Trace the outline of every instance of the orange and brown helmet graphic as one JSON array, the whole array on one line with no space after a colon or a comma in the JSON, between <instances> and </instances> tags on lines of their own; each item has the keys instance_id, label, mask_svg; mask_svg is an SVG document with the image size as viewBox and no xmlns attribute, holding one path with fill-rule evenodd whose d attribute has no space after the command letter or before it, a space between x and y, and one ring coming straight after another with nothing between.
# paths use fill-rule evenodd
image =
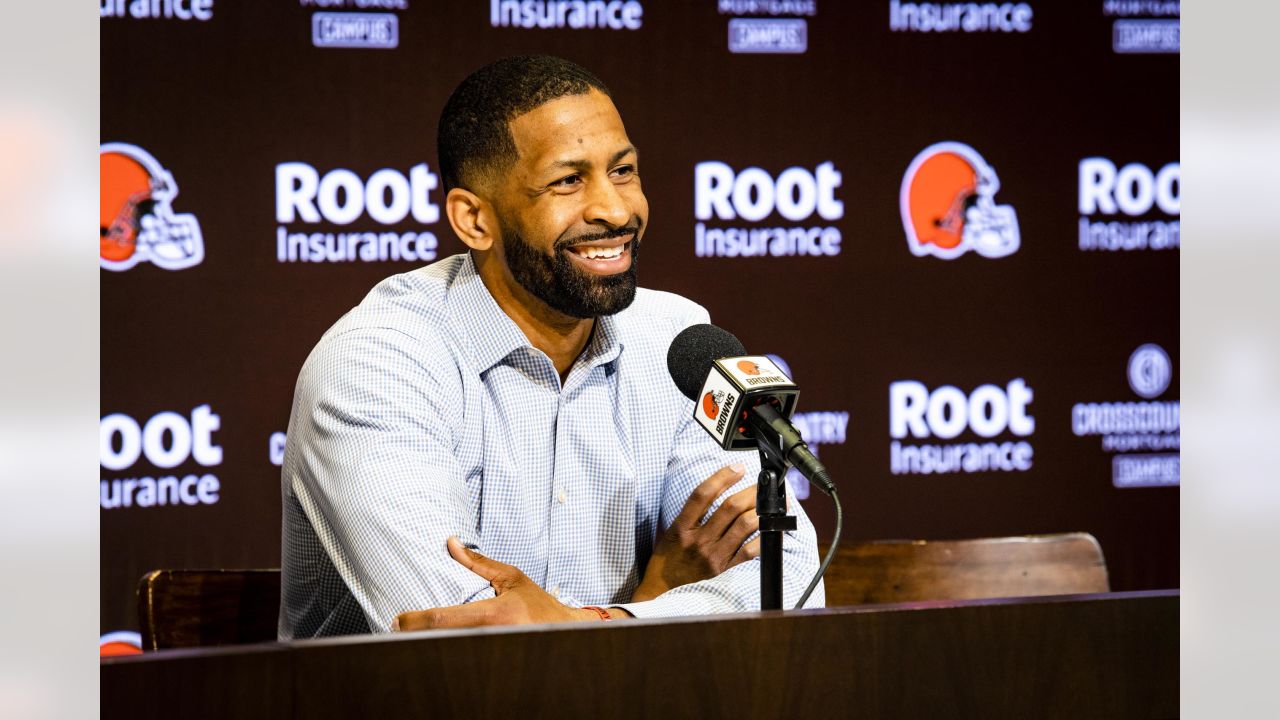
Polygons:
<instances>
[{"instance_id":1,"label":"orange and brown helmet graphic","mask_svg":"<svg viewBox=\"0 0 1280 720\"><path fill-rule=\"evenodd\" d=\"M203 239L198 221L192 214L175 214L171 203L179 191L171 173L160 165L156 159L140 147L124 143L108 143L100 146L100 267L114 271L128 270L141 262L150 262L169 271L188 268L200 263L204 256Z\"/></svg>"},{"instance_id":2,"label":"orange and brown helmet graphic","mask_svg":"<svg viewBox=\"0 0 1280 720\"><path fill-rule=\"evenodd\" d=\"M140 633L133 631L116 631L100 635L100 657L112 657L116 656L142 654Z\"/></svg>"},{"instance_id":3,"label":"orange and brown helmet graphic","mask_svg":"<svg viewBox=\"0 0 1280 720\"><path fill-rule=\"evenodd\" d=\"M956 142L941 142L930 146L916 156L904 175L900 195L901 212L910 251L917 256L931 255L948 261L970 250L989 258L1004 257L1017 251L1020 245L1020 235L1015 211L1010 205L996 205L994 196L1001 184L994 170L971 146Z\"/></svg>"},{"instance_id":4,"label":"orange and brown helmet graphic","mask_svg":"<svg viewBox=\"0 0 1280 720\"><path fill-rule=\"evenodd\" d=\"M717 418L720 411L719 400L716 393L714 391L705 393L702 399L701 406L704 413L707 417L713 420Z\"/></svg>"}]
</instances>

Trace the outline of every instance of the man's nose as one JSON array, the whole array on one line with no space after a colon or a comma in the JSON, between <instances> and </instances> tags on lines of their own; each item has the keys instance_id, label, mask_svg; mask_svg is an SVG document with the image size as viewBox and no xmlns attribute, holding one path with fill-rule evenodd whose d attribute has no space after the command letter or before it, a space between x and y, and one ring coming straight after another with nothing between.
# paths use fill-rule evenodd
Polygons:
<instances>
[{"instance_id":1,"label":"man's nose","mask_svg":"<svg viewBox=\"0 0 1280 720\"><path fill-rule=\"evenodd\" d=\"M592 183L588 190L589 194L584 214L584 220L590 224L602 224L612 228L620 227L626 224L632 217L634 213L631 205L614 184L608 180Z\"/></svg>"}]
</instances>

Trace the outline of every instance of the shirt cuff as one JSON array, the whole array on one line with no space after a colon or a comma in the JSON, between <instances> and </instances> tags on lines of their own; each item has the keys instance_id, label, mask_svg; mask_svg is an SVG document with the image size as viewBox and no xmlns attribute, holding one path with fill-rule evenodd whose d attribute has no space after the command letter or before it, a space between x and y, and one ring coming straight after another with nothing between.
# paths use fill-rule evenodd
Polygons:
<instances>
[{"instance_id":1,"label":"shirt cuff","mask_svg":"<svg viewBox=\"0 0 1280 720\"><path fill-rule=\"evenodd\" d=\"M627 611L637 618L650 617L666 617L717 614L731 612L747 612L759 609L758 576L752 566L759 562L754 560L734 567L714 578L674 588L651 600L631 603L610 605Z\"/></svg>"},{"instance_id":2,"label":"shirt cuff","mask_svg":"<svg viewBox=\"0 0 1280 720\"><path fill-rule=\"evenodd\" d=\"M686 598L673 597L663 595L651 600L621 604L615 604L608 606L619 608L626 611L636 618L654 617L654 618L679 616L690 614L685 610Z\"/></svg>"}]
</instances>

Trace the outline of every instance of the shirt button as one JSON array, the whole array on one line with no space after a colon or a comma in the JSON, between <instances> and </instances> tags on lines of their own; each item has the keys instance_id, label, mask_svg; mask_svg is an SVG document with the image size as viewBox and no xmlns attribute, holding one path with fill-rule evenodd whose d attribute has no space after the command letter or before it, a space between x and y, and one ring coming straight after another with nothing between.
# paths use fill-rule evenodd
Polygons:
<instances>
[{"instance_id":1,"label":"shirt button","mask_svg":"<svg viewBox=\"0 0 1280 720\"><path fill-rule=\"evenodd\" d=\"M552 596L558 599L559 595L560 595L561 589L559 585L557 585L552 589L551 594Z\"/></svg>"},{"instance_id":2,"label":"shirt button","mask_svg":"<svg viewBox=\"0 0 1280 720\"><path fill-rule=\"evenodd\" d=\"M557 500L560 504L564 504L567 500L567 494L563 489L559 491L557 496Z\"/></svg>"}]
</instances>

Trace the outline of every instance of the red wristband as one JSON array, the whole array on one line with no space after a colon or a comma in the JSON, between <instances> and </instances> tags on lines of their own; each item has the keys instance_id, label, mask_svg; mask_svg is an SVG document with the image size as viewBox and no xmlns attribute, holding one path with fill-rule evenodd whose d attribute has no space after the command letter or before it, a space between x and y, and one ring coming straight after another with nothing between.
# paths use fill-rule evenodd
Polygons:
<instances>
[{"instance_id":1,"label":"red wristband","mask_svg":"<svg viewBox=\"0 0 1280 720\"><path fill-rule=\"evenodd\" d=\"M585 606L584 609L592 610L597 613L602 621L610 621L614 619L606 609L595 606Z\"/></svg>"}]
</instances>

